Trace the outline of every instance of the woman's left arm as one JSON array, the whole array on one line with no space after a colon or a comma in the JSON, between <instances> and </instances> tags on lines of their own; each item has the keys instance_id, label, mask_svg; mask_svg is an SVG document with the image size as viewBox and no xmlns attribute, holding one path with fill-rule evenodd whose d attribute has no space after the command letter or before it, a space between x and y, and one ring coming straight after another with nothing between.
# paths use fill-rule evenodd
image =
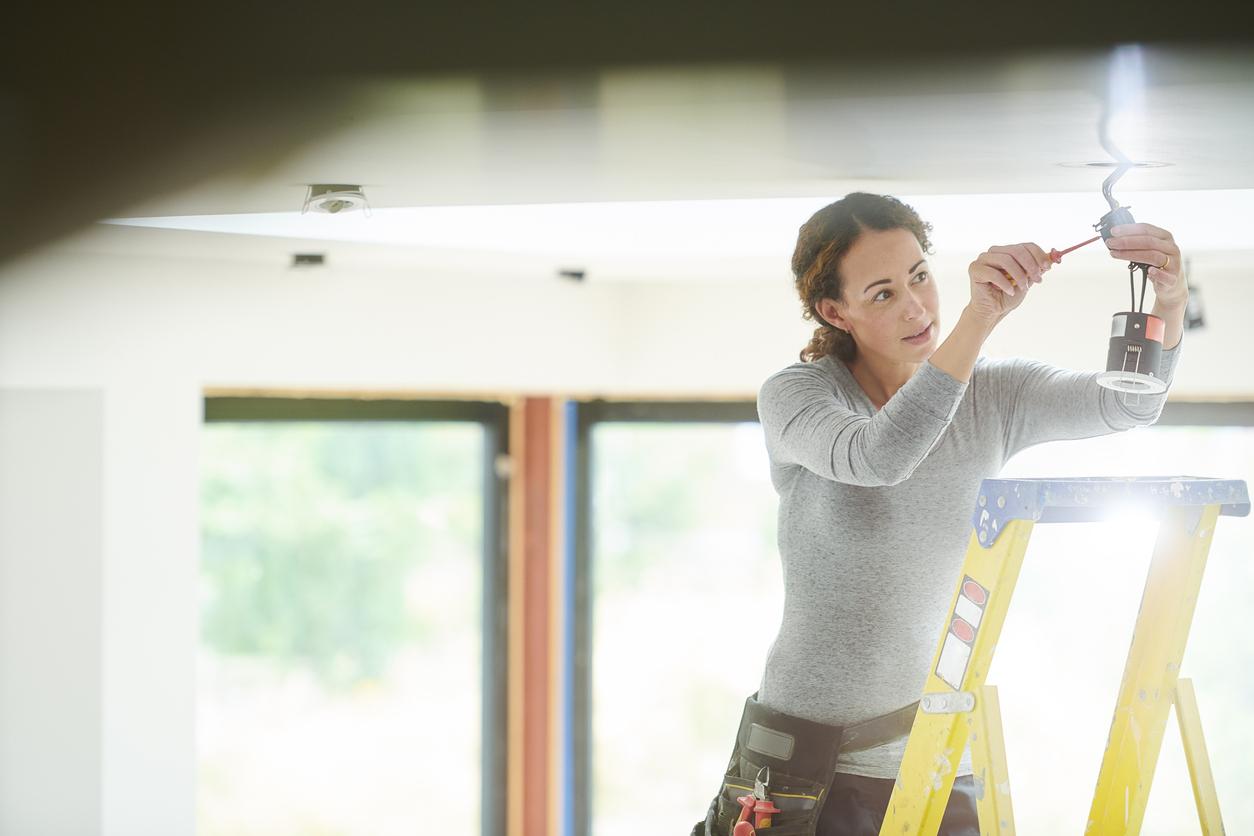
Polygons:
<instances>
[{"instance_id":1,"label":"woman's left arm","mask_svg":"<svg viewBox=\"0 0 1254 836\"><path fill-rule=\"evenodd\" d=\"M1097 385L1097 373L1071 371L1023 360L1010 362L1002 374L1003 413L1006 417L1006 457L1030 445L1048 441L1092 437L1155 423L1166 401L1166 394L1129 397ZM1166 322L1159 373L1164 383L1171 384L1179 354L1188 291L1181 266L1182 254L1170 233L1158 227L1140 223L1113 227L1107 245L1112 258L1151 265L1148 275L1154 286L1155 300L1152 313Z\"/></svg>"},{"instance_id":2,"label":"woman's left arm","mask_svg":"<svg viewBox=\"0 0 1254 836\"><path fill-rule=\"evenodd\" d=\"M1018 358L999 362L991 378L1005 423L1005 458L1027 447L1049 441L1088 438L1153 424L1158 418L1167 399L1167 393L1130 395L1102 387L1096 382L1100 373L1068 370L1031 360ZM1170 387L1180 349L1178 346L1161 354L1159 378Z\"/></svg>"}]
</instances>

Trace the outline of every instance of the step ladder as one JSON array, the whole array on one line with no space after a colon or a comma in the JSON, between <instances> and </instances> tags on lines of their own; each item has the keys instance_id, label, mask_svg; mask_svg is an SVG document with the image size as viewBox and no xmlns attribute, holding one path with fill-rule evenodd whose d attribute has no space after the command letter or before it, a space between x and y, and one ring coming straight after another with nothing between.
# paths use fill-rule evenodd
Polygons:
<instances>
[{"instance_id":1,"label":"step ladder","mask_svg":"<svg viewBox=\"0 0 1254 836\"><path fill-rule=\"evenodd\" d=\"M997 692L985 682L1034 524L1096 521L1130 505L1152 509L1161 521L1085 832L1095 834L1136 834L1140 829L1171 705L1175 705L1203 833L1222 834L1223 829L1192 684L1178 675L1211 541L1219 515L1247 516L1251 506L1245 481L1187 477L1146 478L990 479L982 481L968 548L881 830L881 836L936 835L951 792L955 770L969 741L971 748L981 834L1013 834L1014 822Z\"/></svg>"}]
</instances>

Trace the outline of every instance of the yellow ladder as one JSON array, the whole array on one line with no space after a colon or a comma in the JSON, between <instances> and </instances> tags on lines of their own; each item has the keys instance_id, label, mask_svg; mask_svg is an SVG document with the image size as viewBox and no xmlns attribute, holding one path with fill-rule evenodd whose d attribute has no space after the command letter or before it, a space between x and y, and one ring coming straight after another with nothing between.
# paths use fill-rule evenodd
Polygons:
<instances>
[{"instance_id":1,"label":"yellow ladder","mask_svg":"<svg viewBox=\"0 0 1254 836\"><path fill-rule=\"evenodd\" d=\"M1014 822L997 693L985 680L1035 523L1094 521L1130 504L1152 507L1162 518L1085 833L1136 834L1140 829L1170 707L1175 704L1203 833L1222 834L1223 829L1192 684L1178 675L1216 521L1220 515L1246 516L1251 508L1245 481L1181 477L1173 478L984 480L973 517L973 531L881 831L881 836L936 835L951 792L956 768L969 741L971 745L981 834L1013 834Z\"/></svg>"}]
</instances>

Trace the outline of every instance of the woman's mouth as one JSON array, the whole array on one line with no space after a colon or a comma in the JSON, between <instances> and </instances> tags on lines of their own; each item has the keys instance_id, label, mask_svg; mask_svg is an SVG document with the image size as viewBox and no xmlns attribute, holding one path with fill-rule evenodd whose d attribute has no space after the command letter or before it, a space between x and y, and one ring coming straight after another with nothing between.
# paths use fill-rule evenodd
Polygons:
<instances>
[{"instance_id":1,"label":"woman's mouth","mask_svg":"<svg viewBox=\"0 0 1254 836\"><path fill-rule=\"evenodd\" d=\"M933 326L930 322L923 330L912 336L903 338L903 341L916 345L926 344L930 338Z\"/></svg>"}]
</instances>

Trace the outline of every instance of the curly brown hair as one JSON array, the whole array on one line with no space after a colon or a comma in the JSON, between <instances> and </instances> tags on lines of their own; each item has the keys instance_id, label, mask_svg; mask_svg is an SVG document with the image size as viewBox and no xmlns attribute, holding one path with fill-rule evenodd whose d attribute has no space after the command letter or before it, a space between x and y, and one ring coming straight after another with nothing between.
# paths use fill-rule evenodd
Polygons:
<instances>
[{"instance_id":1,"label":"curly brown hair","mask_svg":"<svg viewBox=\"0 0 1254 836\"><path fill-rule=\"evenodd\" d=\"M840 260L866 228L879 231L902 228L913 233L925 253L931 253L930 233L932 226L920 218L913 208L892 196L855 192L817 211L801 226L791 264L797 291L803 304L803 319L820 323L809 343L800 353L800 361L810 362L832 355L846 362L853 360L858 352L852 335L823 320L817 309L818 302L823 298L843 300L843 279L839 271Z\"/></svg>"}]
</instances>

